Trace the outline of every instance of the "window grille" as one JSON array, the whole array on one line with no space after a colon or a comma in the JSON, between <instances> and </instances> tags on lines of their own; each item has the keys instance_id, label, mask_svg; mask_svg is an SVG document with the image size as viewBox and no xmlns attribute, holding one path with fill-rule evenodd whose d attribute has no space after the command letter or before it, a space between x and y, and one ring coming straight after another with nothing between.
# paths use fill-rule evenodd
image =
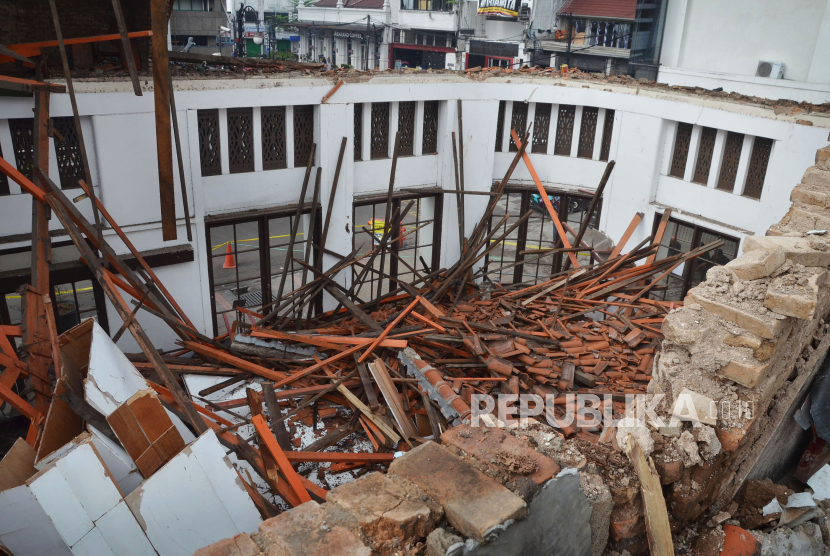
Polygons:
<instances>
[{"instance_id":1,"label":"window grille","mask_svg":"<svg viewBox=\"0 0 830 556\"><path fill-rule=\"evenodd\" d=\"M708 183L708 178L711 167L717 133L716 129L708 127L702 128L695 170L693 178L693 182L705 185Z\"/></svg>"},{"instance_id":2,"label":"window grille","mask_svg":"<svg viewBox=\"0 0 830 556\"><path fill-rule=\"evenodd\" d=\"M52 118L54 128L63 139L62 141L55 137L55 148L61 186L62 189L80 188L78 181L85 178L76 128L73 117Z\"/></svg>"},{"instance_id":3,"label":"window grille","mask_svg":"<svg viewBox=\"0 0 830 556\"><path fill-rule=\"evenodd\" d=\"M760 199L761 194L772 147L772 140L765 138L755 137L753 147L749 163L747 178L743 194L744 196L756 199Z\"/></svg>"},{"instance_id":4,"label":"window grille","mask_svg":"<svg viewBox=\"0 0 830 556\"><path fill-rule=\"evenodd\" d=\"M425 101L424 106L423 141L422 154L437 154L438 123L438 101Z\"/></svg>"},{"instance_id":5,"label":"window grille","mask_svg":"<svg viewBox=\"0 0 830 556\"><path fill-rule=\"evenodd\" d=\"M400 134L399 149L398 156L412 156L414 152L415 112L415 102L399 102L399 113L398 130Z\"/></svg>"},{"instance_id":6,"label":"window grille","mask_svg":"<svg viewBox=\"0 0 830 556\"><path fill-rule=\"evenodd\" d=\"M354 106L354 160L362 160L362 131L363 109L363 103L356 103Z\"/></svg>"},{"instance_id":7,"label":"window grille","mask_svg":"<svg viewBox=\"0 0 830 556\"><path fill-rule=\"evenodd\" d=\"M19 119L9 119L9 125L12 138L12 142L17 169L30 180L33 179L33 136L34 118L21 118Z\"/></svg>"},{"instance_id":8,"label":"window grille","mask_svg":"<svg viewBox=\"0 0 830 556\"><path fill-rule=\"evenodd\" d=\"M575 106L571 105L560 105L559 107L555 147L554 152L555 155L570 156L575 116Z\"/></svg>"},{"instance_id":9,"label":"window grille","mask_svg":"<svg viewBox=\"0 0 830 556\"><path fill-rule=\"evenodd\" d=\"M373 103L371 111L371 159L375 159L388 158L389 128L389 103Z\"/></svg>"},{"instance_id":10,"label":"window grille","mask_svg":"<svg viewBox=\"0 0 830 556\"><path fill-rule=\"evenodd\" d=\"M731 191L734 189L738 166L741 154L744 135L739 133L729 132L726 139L717 189Z\"/></svg>"},{"instance_id":11,"label":"window grille","mask_svg":"<svg viewBox=\"0 0 830 556\"><path fill-rule=\"evenodd\" d=\"M314 107L309 105L303 106L294 106L293 114L294 130L294 166L306 166L311 155L312 146L314 142Z\"/></svg>"},{"instance_id":12,"label":"window grille","mask_svg":"<svg viewBox=\"0 0 830 556\"><path fill-rule=\"evenodd\" d=\"M497 123L495 146L495 152L501 152L503 147L503 131L505 114L506 106L506 101L500 101L498 110Z\"/></svg>"},{"instance_id":13,"label":"window grille","mask_svg":"<svg viewBox=\"0 0 830 556\"><path fill-rule=\"evenodd\" d=\"M236 108L227 110L229 158L229 173L241 173L254 171L253 127L252 108Z\"/></svg>"},{"instance_id":14,"label":"window grille","mask_svg":"<svg viewBox=\"0 0 830 556\"><path fill-rule=\"evenodd\" d=\"M583 107L577 155L580 158L592 159L593 153L598 116L598 107Z\"/></svg>"},{"instance_id":15,"label":"window grille","mask_svg":"<svg viewBox=\"0 0 830 556\"><path fill-rule=\"evenodd\" d=\"M285 106L277 107L263 107L261 110L261 125L263 169L266 170L287 168Z\"/></svg>"},{"instance_id":16,"label":"window grille","mask_svg":"<svg viewBox=\"0 0 830 556\"><path fill-rule=\"evenodd\" d=\"M202 176L221 175L219 120L218 110L197 110L200 158L201 172Z\"/></svg>"},{"instance_id":17,"label":"window grille","mask_svg":"<svg viewBox=\"0 0 830 556\"><path fill-rule=\"evenodd\" d=\"M605 119L603 127L603 132L600 156L600 161L608 161L610 156L611 141L612 137L615 114L615 110L606 110Z\"/></svg>"},{"instance_id":18,"label":"window grille","mask_svg":"<svg viewBox=\"0 0 830 556\"><path fill-rule=\"evenodd\" d=\"M528 104L520 101L514 101L513 104L511 122L511 130L516 130L517 136L522 137L527 127L526 121L527 123ZM509 145L509 149L512 153L518 151L516 144L510 136Z\"/></svg>"},{"instance_id":19,"label":"window grille","mask_svg":"<svg viewBox=\"0 0 830 556\"><path fill-rule=\"evenodd\" d=\"M533 140L531 152L546 154L547 152L549 131L551 115L552 105L548 103L537 103L536 106L533 136Z\"/></svg>"},{"instance_id":20,"label":"window grille","mask_svg":"<svg viewBox=\"0 0 830 556\"><path fill-rule=\"evenodd\" d=\"M670 171L668 175L683 179L684 177L693 127L692 124L684 123L678 123Z\"/></svg>"}]
</instances>

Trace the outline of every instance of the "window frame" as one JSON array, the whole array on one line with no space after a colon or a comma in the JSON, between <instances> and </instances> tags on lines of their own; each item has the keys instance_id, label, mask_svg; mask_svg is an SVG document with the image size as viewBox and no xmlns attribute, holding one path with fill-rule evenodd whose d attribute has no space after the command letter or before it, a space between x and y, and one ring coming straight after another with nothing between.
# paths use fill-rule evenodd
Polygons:
<instances>
[{"instance_id":1,"label":"window frame","mask_svg":"<svg viewBox=\"0 0 830 556\"><path fill-rule=\"evenodd\" d=\"M726 240L736 242L736 258L737 256L737 251L740 247L740 238L725 234L716 230L678 219L670 215L668 222L693 229L690 245L690 251L702 247L701 239L704 233L708 233L719 237ZM691 284L693 275L699 266L701 256L687 262L684 267L682 280L683 284L679 301L683 300L693 286ZM652 237L656 232L664 213L655 212L652 230ZM665 301L665 294L661 297L657 297L658 291L653 291L648 294L649 298ZM663 259L655 259L656 262Z\"/></svg>"},{"instance_id":2,"label":"window frame","mask_svg":"<svg viewBox=\"0 0 830 556\"><path fill-rule=\"evenodd\" d=\"M289 222L296 214L296 206L259 212L255 214L235 215L212 218L205 221L205 239L206 259L209 282L209 294L211 309L213 337L219 336L217 321L219 314L216 309L215 288L215 279L213 269L213 258L225 257L225 251L216 254L212 252L211 231L216 228L256 222L259 238L265 237L268 241L260 241L255 251L259 253L259 276L263 305L276 294L271 289L271 262L270 253L271 247L268 227L270 219L289 218ZM321 231L320 204L304 203L302 215L310 214L312 210L317 210L311 242L319 245ZM314 302L314 309L318 315L322 310L322 296L318 295ZM317 250L313 246L309 264L314 265ZM291 289L285 289L283 295L290 293ZM239 253L234 245L235 258ZM242 251L242 253L254 252L254 250ZM222 311L222 314L233 311ZM239 282L238 271L236 281Z\"/></svg>"},{"instance_id":3,"label":"window frame","mask_svg":"<svg viewBox=\"0 0 830 556\"><path fill-rule=\"evenodd\" d=\"M393 193L390 215L403 208L409 200L434 198L433 235L431 242L432 254L430 263L430 272L440 268L444 192L433 189L423 190L399 191ZM363 234L362 227L363 223L358 224L356 210L361 207L370 206L378 204L385 204L387 199L385 195L372 195L354 199L352 206L352 221L354 225L352 237L352 249L357 248L356 241L358 234ZM395 278L399 278L401 269L405 275L409 270L400 266L396 258L389 256L390 267L384 267L384 273ZM373 300L377 295L377 287L374 283L380 283L379 290L383 291L383 278L373 278L374 273L370 273L364 283L369 285L369 291ZM401 249L397 242L393 242L390 249L397 255ZM352 283L362 270L353 265ZM386 279L389 292L397 287L392 279ZM423 273L423 268L419 267L419 261L414 261L413 266L419 273ZM418 220L417 226L429 221Z\"/></svg>"},{"instance_id":4,"label":"window frame","mask_svg":"<svg viewBox=\"0 0 830 556\"><path fill-rule=\"evenodd\" d=\"M512 268L513 276L509 284L518 284L523 282L524 270L524 263L515 265L527 257L520 253L526 249L528 238L528 232L530 217L517 227L516 258L507 264L514 264ZM561 197L560 204L557 214L560 222L567 222L568 213L566 207L570 207L572 200L578 200L589 204L593 196L575 194L569 191L565 191L549 187L545 187L546 194ZM504 194L520 194L520 214L514 215L519 218L530 209L531 196L539 193L535 187L516 184L509 184L505 187ZM555 274L554 269L561 269L565 260L565 253L554 253L549 263L551 274ZM491 256L488 252L484 261L484 267L488 277L496 273L496 266L490 271ZM596 207L593 218L598 224L601 218L602 199L600 199ZM488 223L488 233L492 231L493 221L500 217L493 216ZM558 234L554 228L554 246L559 242ZM542 215L542 220L549 219L546 208ZM536 280L539 281L539 269L540 263L536 262L537 267ZM503 283L504 272L500 274ZM591 259L593 263L593 253ZM498 233L495 237L502 234Z\"/></svg>"}]
</instances>

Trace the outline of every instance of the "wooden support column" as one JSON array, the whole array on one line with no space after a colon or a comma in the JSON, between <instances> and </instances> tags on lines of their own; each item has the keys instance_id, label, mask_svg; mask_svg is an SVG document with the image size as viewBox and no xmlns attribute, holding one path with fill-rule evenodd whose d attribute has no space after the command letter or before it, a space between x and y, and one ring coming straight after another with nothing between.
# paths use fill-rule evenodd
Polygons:
<instances>
[{"instance_id":1,"label":"wooden support column","mask_svg":"<svg viewBox=\"0 0 830 556\"><path fill-rule=\"evenodd\" d=\"M167 49L167 33L168 25L167 0L151 0L151 29L153 33L151 47L153 76L159 185L163 241L177 240L174 182L173 171L169 63Z\"/></svg>"},{"instance_id":2,"label":"wooden support column","mask_svg":"<svg viewBox=\"0 0 830 556\"><path fill-rule=\"evenodd\" d=\"M49 367L51 363L51 354L48 323L45 317L45 309L42 296L49 294L49 263L51 259L50 239L48 230L49 208L33 198L32 207L31 286L22 294L23 316L23 344L28 346L29 356L28 360L31 383L36 395L35 407L45 415L51 399L49 375ZM35 96L35 111L33 137L33 161L36 166L49 169L49 140L48 131L50 93L38 92ZM43 191L47 186L35 178L35 184Z\"/></svg>"}]
</instances>

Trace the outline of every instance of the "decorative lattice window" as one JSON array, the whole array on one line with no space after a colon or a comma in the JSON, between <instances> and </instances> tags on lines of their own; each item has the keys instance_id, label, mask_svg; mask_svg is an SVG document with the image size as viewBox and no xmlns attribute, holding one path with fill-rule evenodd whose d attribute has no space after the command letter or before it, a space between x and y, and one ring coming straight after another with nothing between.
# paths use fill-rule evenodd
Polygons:
<instances>
[{"instance_id":1,"label":"decorative lattice window","mask_svg":"<svg viewBox=\"0 0 830 556\"><path fill-rule=\"evenodd\" d=\"M438 110L439 108L438 101L425 101L424 106L423 141L422 154L437 154L438 125Z\"/></svg>"},{"instance_id":2,"label":"decorative lattice window","mask_svg":"<svg viewBox=\"0 0 830 556\"><path fill-rule=\"evenodd\" d=\"M52 119L54 128L64 140L55 139L55 148L60 180L62 189L80 188L78 181L85 178L77 132L73 117L59 117Z\"/></svg>"},{"instance_id":3,"label":"decorative lattice window","mask_svg":"<svg viewBox=\"0 0 830 556\"><path fill-rule=\"evenodd\" d=\"M684 123L679 123L677 128L674 148L669 175L680 178L684 177L693 127L692 124Z\"/></svg>"},{"instance_id":4,"label":"decorative lattice window","mask_svg":"<svg viewBox=\"0 0 830 556\"><path fill-rule=\"evenodd\" d=\"M603 128L603 133L600 154L600 161L608 161L610 156L611 141L613 132L615 114L615 110L606 110L605 118Z\"/></svg>"},{"instance_id":5,"label":"decorative lattice window","mask_svg":"<svg viewBox=\"0 0 830 556\"><path fill-rule=\"evenodd\" d=\"M362 160L362 133L363 111L363 103L358 103L354 105L354 138L353 142L354 146L354 160Z\"/></svg>"},{"instance_id":6,"label":"decorative lattice window","mask_svg":"<svg viewBox=\"0 0 830 556\"><path fill-rule=\"evenodd\" d=\"M285 106L277 107L263 107L261 110L261 125L262 147L263 169L266 170L287 168Z\"/></svg>"},{"instance_id":7,"label":"decorative lattice window","mask_svg":"<svg viewBox=\"0 0 830 556\"><path fill-rule=\"evenodd\" d=\"M594 146L598 117L598 107L583 107L577 155L580 158L592 159L593 155Z\"/></svg>"},{"instance_id":8,"label":"decorative lattice window","mask_svg":"<svg viewBox=\"0 0 830 556\"><path fill-rule=\"evenodd\" d=\"M692 182L706 185L707 183L711 167L717 133L716 129L708 127L702 128L696 164Z\"/></svg>"},{"instance_id":9,"label":"decorative lattice window","mask_svg":"<svg viewBox=\"0 0 830 556\"><path fill-rule=\"evenodd\" d=\"M575 106L571 105L559 105L556 138L554 153L555 155L570 156L575 116Z\"/></svg>"},{"instance_id":10,"label":"decorative lattice window","mask_svg":"<svg viewBox=\"0 0 830 556\"><path fill-rule=\"evenodd\" d=\"M717 185L717 189L731 191L734 189L741 153L744 135L739 133L729 132L726 139L720 173Z\"/></svg>"},{"instance_id":11,"label":"decorative lattice window","mask_svg":"<svg viewBox=\"0 0 830 556\"><path fill-rule=\"evenodd\" d=\"M294 130L294 167L303 167L307 165L314 142L314 107L310 105L294 106L293 112Z\"/></svg>"},{"instance_id":12,"label":"decorative lattice window","mask_svg":"<svg viewBox=\"0 0 830 556\"><path fill-rule=\"evenodd\" d=\"M511 130L516 130L516 132L519 137L523 137L527 124L528 103L519 101L514 101L513 104L511 122ZM519 151L511 136L509 144L509 150L513 152Z\"/></svg>"},{"instance_id":13,"label":"decorative lattice window","mask_svg":"<svg viewBox=\"0 0 830 556\"><path fill-rule=\"evenodd\" d=\"M535 113L533 137L531 152L544 154L547 153L549 131L551 116L552 105L548 103L537 103Z\"/></svg>"},{"instance_id":14,"label":"decorative lattice window","mask_svg":"<svg viewBox=\"0 0 830 556\"><path fill-rule=\"evenodd\" d=\"M235 108L227 110L229 165L230 173L241 173L254 171L253 124L252 108Z\"/></svg>"},{"instance_id":15,"label":"decorative lattice window","mask_svg":"<svg viewBox=\"0 0 830 556\"><path fill-rule=\"evenodd\" d=\"M375 159L388 158L389 128L389 103L372 103L371 114L371 159Z\"/></svg>"},{"instance_id":16,"label":"decorative lattice window","mask_svg":"<svg viewBox=\"0 0 830 556\"><path fill-rule=\"evenodd\" d=\"M500 101L498 110L497 123L495 146L495 152L501 152L503 147L503 132L504 122L506 107L506 101Z\"/></svg>"},{"instance_id":17,"label":"decorative lattice window","mask_svg":"<svg viewBox=\"0 0 830 556\"><path fill-rule=\"evenodd\" d=\"M33 179L33 136L34 118L21 118L19 119L9 119L9 125L12 138L12 142L17 169L30 180Z\"/></svg>"},{"instance_id":18,"label":"decorative lattice window","mask_svg":"<svg viewBox=\"0 0 830 556\"><path fill-rule=\"evenodd\" d=\"M10 194L9 182L7 177L4 173L0 172L0 196L6 195ZM0 148L0 159L3 155L2 152L2 148Z\"/></svg>"},{"instance_id":19,"label":"decorative lattice window","mask_svg":"<svg viewBox=\"0 0 830 556\"><path fill-rule=\"evenodd\" d=\"M756 199L760 199L761 194L772 147L772 140L765 138L755 137L749 163L746 183L743 194L744 196Z\"/></svg>"},{"instance_id":20,"label":"decorative lattice window","mask_svg":"<svg viewBox=\"0 0 830 556\"><path fill-rule=\"evenodd\" d=\"M415 102L400 102L399 107L398 130L400 134L399 149L398 156L412 156L414 153L415 114Z\"/></svg>"},{"instance_id":21,"label":"decorative lattice window","mask_svg":"<svg viewBox=\"0 0 830 556\"><path fill-rule=\"evenodd\" d=\"M218 110L198 110L197 113L201 174L203 176L221 175L220 143L219 120Z\"/></svg>"}]
</instances>

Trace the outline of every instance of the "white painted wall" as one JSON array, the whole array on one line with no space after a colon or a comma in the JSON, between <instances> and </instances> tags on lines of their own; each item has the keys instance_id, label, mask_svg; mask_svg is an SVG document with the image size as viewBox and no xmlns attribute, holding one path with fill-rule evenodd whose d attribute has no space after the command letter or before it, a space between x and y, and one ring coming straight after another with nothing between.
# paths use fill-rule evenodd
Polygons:
<instances>
[{"instance_id":1,"label":"white painted wall","mask_svg":"<svg viewBox=\"0 0 830 556\"><path fill-rule=\"evenodd\" d=\"M827 145L830 118L819 114L777 115L770 108L661 91L517 76L474 81L452 74L404 76L378 75L367 81L343 85L323 106L318 103L334 84L323 77L176 81L176 86L189 201L194 225L193 243L196 261L157 269L158 276L199 329L212 331L205 224L207 216L283 207L297 202L305 167L294 165L290 117L293 105L315 104L316 163L322 167L321 201L325 215L342 137L347 138L327 246L342 255L352 251L352 201L355 196L387 191L392 159L369 160L371 102L390 102L390 143L394 141L398 101L439 100L438 155L421 155L419 135L415 156L399 158L395 182L396 189L435 187L451 190L455 187L450 133L457 130L457 99L463 100L465 185L468 190L485 191L502 178L513 157L505 137L502 152L494 153L498 100L508 101L507 122L512 102L529 102L529 118L536 112L536 103L553 103L548 152L552 154L558 104L577 105L577 119L584 105L601 108L593 159L568 157L534 153L529 155L543 184L568 190L594 190L606 165L598 159L602 122L608 109L615 111L610 157L618 162L606 190L600 227L612 237L620 237L636 211L646 214L631 244L649 235L654 214L672 206L677 217L732 235L761 234L787 211L789 192L813 161L816 149ZM89 123L85 138L95 156L91 161L100 196L140 251L187 243L178 188L179 240L165 244L161 239L154 140L152 93L135 98L128 83L77 83L79 109ZM676 121L775 140L762 198L753 200L668 176L666 157L671 155ZM256 107L280 105L287 106L289 168L232 175L227 172L227 131L223 136L224 174L201 177L196 110L220 108L220 122L227 107ZM0 238L30 233L32 200L17 189L0 201ZM444 267L457 260L458 246L455 195L444 195L441 262ZM14 99L0 101L0 143L7 160L13 163L7 119L31 115L32 99ZM142 312L137 317L158 348L172 348L175 337L161 321ZM363 103L363 161L353 161L353 105ZM469 235L486 207L487 196L466 196L466 231ZM52 105L54 115L68 114L68 99L55 95ZM513 182L533 183L522 162L513 174ZM128 333L118 343L124 351L139 351ZM119 254L127 251L109 230L105 234ZM116 312L109 306L108 314L113 332L121 325ZM91 219L88 200L75 205ZM416 110L416 130L421 130L422 104ZM27 244L26 240L5 243L4 248ZM574 146L579 137L579 119L574 125ZM336 278L346 285L348 272ZM813 126L795 123L803 118ZM57 218L49 224L57 230Z\"/></svg>"},{"instance_id":2,"label":"white painted wall","mask_svg":"<svg viewBox=\"0 0 830 556\"><path fill-rule=\"evenodd\" d=\"M773 0L735 0L728 2L709 0L673 0L668 6L658 80L669 84L711 88L722 87L726 90L773 99L788 98L816 103L827 102L830 97L830 87L818 87L818 97L807 84L830 84L830 2L826 0L796 0L792 2L780 2ZM759 60L785 63L785 80L769 84L770 79L754 78Z\"/></svg>"}]
</instances>

